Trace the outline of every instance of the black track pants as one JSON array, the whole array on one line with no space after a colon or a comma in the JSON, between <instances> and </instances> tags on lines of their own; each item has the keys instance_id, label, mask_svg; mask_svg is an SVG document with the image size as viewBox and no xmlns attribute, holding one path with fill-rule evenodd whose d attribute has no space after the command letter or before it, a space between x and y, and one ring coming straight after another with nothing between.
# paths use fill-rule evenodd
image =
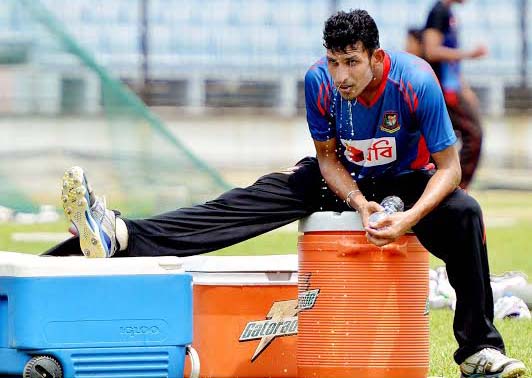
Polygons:
<instances>
[{"instance_id":1,"label":"black track pants","mask_svg":"<svg viewBox=\"0 0 532 378\"><path fill-rule=\"evenodd\" d=\"M168 212L148 219L136 220L124 219L129 231L128 249L120 252L116 256L159 256L168 255L185 256L209 252L237 243L295 221L316 211L345 211L350 209L327 188L322 178L316 158L305 158L292 170L265 175L248 188L236 188L205 204ZM460 363L470 355L485 347L492 347L504 351L504 345L500 335L493 325L493 301L489 278L489 270L482 214L478 203L463 190L458 189L452 193L435 209L414 227L414 231L422 244L433 254L445 262L450 281L457 293L457 304L453 329L460 348L455 353L455 362ZM359 186L367 199L379 202L386 196L393 194L402 198L407 208L411 207L422 193L430 177L429 172L417 172L389 179L359 181ZM53 255L65 255L80 252L77 238L72 238L47 252Z\"/></svg>"}]
</instances>

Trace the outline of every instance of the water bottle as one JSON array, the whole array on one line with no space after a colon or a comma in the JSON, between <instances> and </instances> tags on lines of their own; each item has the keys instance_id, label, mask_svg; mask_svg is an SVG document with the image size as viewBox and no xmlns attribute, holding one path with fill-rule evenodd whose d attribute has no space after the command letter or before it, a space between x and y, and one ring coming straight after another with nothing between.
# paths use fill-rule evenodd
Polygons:
<instances>
[{"instance_id":1,"label":"water bottle","mask_svg":"<svg viewBox=\"0 0 532 378\"><path fill-rule=\"evenodd\" d=\"M380 204L385 210L373 213L369 217L369 222L374 223L379 221L387 216L396 212L400 212L404 210L404 206L403 202L399 197L395 196L386 196Z\"/></svg>"}]
</instances>

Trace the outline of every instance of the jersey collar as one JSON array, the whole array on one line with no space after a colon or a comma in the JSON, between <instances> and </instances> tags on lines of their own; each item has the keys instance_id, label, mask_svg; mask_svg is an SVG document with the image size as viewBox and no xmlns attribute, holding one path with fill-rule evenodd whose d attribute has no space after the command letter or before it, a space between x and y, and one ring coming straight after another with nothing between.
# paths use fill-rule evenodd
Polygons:
<instances>
[{"instance_id":1,"label":"jersey collar","mask_svg":"<svg viewBox=\"0 0 532 378\"><path fill-rule=\"evenodd\" d=\"M361 104L367 107L371 107L379 100L383 93L386 86L388 76L390 71L391 61L389 55L385 52L384 62L383 73L380 85L379 85L378 89L373 98L370 102L367 102L359 96L356 100Z\"/></svg>"}]
</instances>

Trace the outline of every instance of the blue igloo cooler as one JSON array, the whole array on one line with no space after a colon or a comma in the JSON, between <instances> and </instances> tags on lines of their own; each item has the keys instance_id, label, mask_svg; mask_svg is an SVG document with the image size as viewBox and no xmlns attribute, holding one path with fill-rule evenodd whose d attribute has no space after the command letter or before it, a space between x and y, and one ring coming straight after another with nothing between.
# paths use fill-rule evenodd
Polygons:
<instances>
[{"instance_id":1,"label":"blue igloo cooler","mask_svg":"<svg viewBox=\"0 0 532 378\"><path fill-rule=\"evenodd\" d=\"M97 377L114 378L182 377L185 357L192 340L192 303L191 276L185 273L178 257L142 258L88 259L84 257L45 257L0 251L0 377L18 377L22 376L56 378Z\"/></svg>"}]
</instances>

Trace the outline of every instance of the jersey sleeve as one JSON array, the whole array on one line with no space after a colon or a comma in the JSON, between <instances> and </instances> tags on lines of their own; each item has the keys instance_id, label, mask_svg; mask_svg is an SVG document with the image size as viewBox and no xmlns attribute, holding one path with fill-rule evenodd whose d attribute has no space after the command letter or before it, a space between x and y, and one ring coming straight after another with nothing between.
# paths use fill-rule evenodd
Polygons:
<instances>
[{"instance_id":1,"label":"jersey sleeve","mask_svg":"<svg viewBox=\"0 0 532 378\"><path fill-rule=\"evenodd\" d=\"M305 75L305 97L307 121L312 138L317 141L325 141L335 137L335 129L330 110L330 104L332 93L330 85L325 74L319 68L310 68Z\"/></svg>"},{"instance_id":2,"label":"jersey sleeve","mask_svg":"<svg viewBox=\"0 0 532 378\"><path fill-rule=\"evenodd\" d=\"M445 35L449 26L449 15L447 10L441 4L437 4L430 12L427 18L425 29L430 29L430 28L438 30Z\"/></svg>"},{"instance_id":3,"label":"jersey sleeve","mask_svg":"<svg viewBox=\"0 0 532 378\"><path fill-rule=\"evenodd\" d=\"M427 72L423 76L420 92L419 90L418 106L416 110L416 117L419 123L421 131L425 139L428 150L432 153L441 151L455 143L457 139L453 129L440 86L432 74Z\"/></svg>"}]
</instances>

